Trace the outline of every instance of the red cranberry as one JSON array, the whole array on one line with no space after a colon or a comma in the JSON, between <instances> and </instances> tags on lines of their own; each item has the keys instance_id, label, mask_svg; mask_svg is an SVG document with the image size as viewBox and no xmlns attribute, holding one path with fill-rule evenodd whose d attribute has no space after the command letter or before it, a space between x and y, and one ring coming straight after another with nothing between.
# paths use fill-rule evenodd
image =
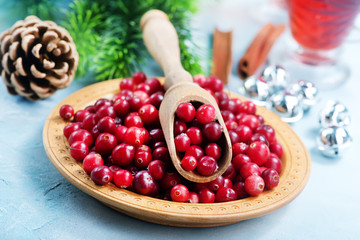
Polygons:
<instances>
[{"instance_id":1,"label":"red cranberry","mask_svg":"<svg viewBox=\"0 0 360 240\"><path fill-rule=\"evenodd\" d=\"M233 188L237 195L237 199L242 199L247 197L250 195L246 192L245 187L245 183L243 182L238 182L234 184Z\"/></svg>"},{"instance_id":2,"label":"red cranberry","mask_svg":"<svg viewBox=\"0 0 360 240\"><path fill-rule=\"evenodd\" d=\"M100 185L105 185L109 183L112 179L113 178L113 174L109 167L102 165L103 166L98 166L93 169L91 173L91 178L94 182L95 184Z\"/></svg>"},{"instance_id":3,"label":"red cranberry","mask_svg":"<svg viewBox=\"0 0 360 240\"><path fill-rule=\"evenodd\" d=\"M104 165L104 162L100 154L96 153L89 153L83 160L83 167L86 173L90 174L93 169L98 166Z\"/></svg>"},{"instance_id":4,"label":"red cranberry","mask_svg":"<svg viewBox=\"0 0 360 240\"><path fill-rule=\"evenodd\" d=\"M161 128L154 128L156 129L151 129L149 132L150 137L152 142L160 142L165 140L164 137L164 136L163 132Z\"/></svg>"},{"instance_id":5,"label":"red cranberry","mask_svg":"<svg viewBox=\"0 0 360 240\"><path fill-rule=\"evenodd\" d=\"M110 155L113 149L116 145L117 144L117 140L115 136L109 133L101 133L97 138L95 142L95 148L97 152L103 156L107 156Z\"/></svg>"},{"instance_id":6,"label":"red cranberry","mask_svg":"<svg viewBox=\"0 0 360 240\"><path fill-rule=\"evenodd\" d=\"M263 192L265 185L263 178L257 175L252 175L245 179L245 184L244 186L247 193L252 196L256 196Z\"/></svg>"},{"instance_id":7,"label":"red cranberry","mask_svg":"<svg viewBox=\"0 0 360 240\"><path fill-rule=\"evenodd\" d=\"M250 163L251 163L251 159L245 154L241 154L241 153L237 155L232 159L232 163L235 169L235 170L240 171L240 170L245 164Z\"/></svg>"},{"instance_id":8,"label":"red cranberry","mask_svg":"<svg viewBox=\"0 0 360 240\"><path fill-rule=\"evenodd\" d=\"M223 110L222 112L221 110L221 114L223 118L224 122L226 122L232 120L236 120L235 117L235 116L231 111L227 110Z\"/></svg>"},{"instance_id":9,"label":"red cranberry","mask_svg":"<svg viewBox=\"0 0 360 240\"><path fill-rule=\"evenodd\" d=\"M94 105L90 105L86 107L85 106L85 110L89 111L91 113L96 113L96 109Z\"/></svg>"},{"instance_id":10,"label":"red cranberry","mask_svg":"<svg viewBox=\"0 0 360 240\"><path fill-rule=\"evenodd\" d=\"M213 157L216 161L220 159L221 155L221 149L219 145L215 143L212 143L208 144L205 148L205 154L208 156Z\"/></svg>"},{"instance_id":11,"label":"red cranberry","mask_svg":"<svg viewBox=\"0 0 360 240\"><path fill-rule=\"evenodd\" d=\"M218 91L220 92L215 92L214 95L216 99L220 102L224 101L228 101L229 99L229 98L228 94L222 91Z\"/></svg>"},{"instance_id":12,"label":"red cranberry","mask_svg":"<svg viewBox=\"0 0 360 240\"><path fill-rule=\"evenodd\" d=\"M191 127L186 130L187 137L188 136L190 138L191 142L191 144L195 145L199 145L202 141L202 134L200 129L196 127Z\"/></svg>"},{"instance_id":13,"label":"red cranberry","mask_svg":"<svg viewBox=\"0 0 360 240\"><path fill-rule=\"evenodd\" d=\"M153 146L153 149L155 149L159 147L165 147L166 149L167 146L165 142L163 141L158 141L160 142L155 142Z\"/></svg>"},{"instance_id":14,"label":"red cranberry","mask_svg":"<svg viewBox=\"0 0 360 240\"><path fill-rule=\"evenodd\" d=\"M135 127L142 128L143 126L143 122L141 118L139 116L135 115L128 115L125 119L124 123L126 127L130 128L131 127Z\"/></svg>"},{"instance_id":15,"label":"red cranberry","mask_svg":"<svg viewBox=\"0 0 360 240\"><path fill-rule=\"evenodd\" d=\"M272 154L271 153L268 159L264 164L265 167L267 168L271 168L275 170L280 174L282 170L282 164L281 160L276 156L278 155Z\"/></svg>"},{"instance_id":16,"label":"red cranberry","mask_svg":"<svg viewBox=\"0 0 360 240\"><path fill-rule=\"evenodd\" d=\"M275 188L279 183L279 175L277 171L273 169L269 168L265 170L264 171L261 176L262 176L263 180L264 180L266 189L270 189L268 190Z\"/></svg>"},{"instance_id":17,"label":"red cranberry","mask_svg":"<svg viewBox=\"0 0 360 240\"><path fill-rule=\"evenodd\" d=\"M154 106L150 104L146 104L141 107L138 112L140 117L141 117L143 123L149 125L153 125L158 123L159 121L159 115L158 111L155 106Z\"/></svg>"},{"instance_id":18,"label":"red cranberry","mask_svg":"<svg viewBox=\"0 0 360 240\"><path fill-rule=\"evenodd\" d=\"M200 190L198 194L199 194L199 202L202 203L214 203L215 201L215 193L206 188L205 188L201 190Z\"/></svg>"},{"instance_id":19,"label":"red cranberry","mask_svg":"<svg viewBox=\"0 0 360 240\"><path fill-rule=\"evenodd\" d=\"M248 147L248 145L247 144L243 142L238 142L240 143L234 143L236 144L232 145L232 155L235 156L241 153L245 153Z\"/></svg>"},{"instance_id":20,"label":"red cranberry","mask_svg":"<svg viewBox=\"0 0 360 240\"><path fill-rule=\"evenodd\" d=\"M66 138L70 138L69 137L73 132L78 130L81 129L81 123L79 122L72 122L65 126L63 130L63 134L64 134Z\"/></svg>"},{"instance_id":21,"label":"red cranberry","mask_svg":"<svg viewBox=\"0 0 360 240\"><path fill-rule=\"evenodd\" d=\"M142 100L137 96L133 96L128 99L127 100L129 104L130 110L131 111L137 112L143 104Z\"/></svg>"},{"instance_id":22,"label":"red cranberry","mask_svg":"<svg viewBox=\"0 0 360 240\"><path fill-rule=\"evenodd\" d=\"M120 86L120 91L126 89L132 91L134 90L134 83L132 79L128 78L124 78L120 83L119 88Z\"/></svg>"},{"instance_id":23,"label":"red cranberry","mask_svg":"<svg viewBox=\"0 0 360 240\"><path fill-rule=\"evenodd\" d=\"M227 178L224 178L224 187L232 188L233 187L233 183L232 183L231 179Z\"/></svg>"},{"instance_id":24,"label":"red cranberry","mask_svg":"<svg viewBox=\"0 0 360 240\"><path fill-rule=\"evenodd\" d=\"M151 175L154 179L158 180L164 177L165 173L165 163L163 161L159 160L152 160L148 165L148 170Z\"/></svg>"},{"instance_id":25,"label":"red cranberry","mask_svg":"<svg viewBox=\"0 0 360 240\"><path fill-rule=\"evenodd\" d=\"M141 83L137 85L135 89L136 91L139 90L146 92L147 94L151 94L151 88L149 84L144 82L145 83Z\"/></svg>"},{"instance_id":26,"label":"red cranberry","mask_svg":"<svg viewBox=\"0 0 360 240\"><path fill-rule=\"evenodd\" d=\"M215 92L217 92L222 91L224 87L224 83L218 78L214 76L210 76L208 79L209 83L209 87Z\"/></svg>"},{"instance_id":27,"label":"red cranberry","mask_svg":"<svg viewBox=\"0 0 360 240\"><path fill-rule=\"evenodd\" d=\"M235 191L232 188L224 187L218 190L215 197L216 198L216 202L224 202L233 201L237 199L237 195Z\"/></svg>"},{"instance_id":28,"label":"red cranberry","mask_svg":"<svg viewBox=\"0 0 360 240\"><path fill-rule=\"evenodd\" d=\"M260 141L264 143L268 146L269 146L269 142L268 141L264 135L259 133L254 133L256 134L253 134L251 138L249 140L249 144L251 144L253 142Z\"/></svg>"},{"instance_id":29,"label":"red cranberry","mask_svg":"<svg viewBox=\"0 0 360 240\"><path fill-rule=\"evenodd\" d=\"M65 120L67 120L71 119L74 115L74 110L72 106L68 105L64 105L60 108L59 112L60 116Z\"/></svg>"},{"instance_id":30,"label":"red cranberry","mask_svg":"<svg viewBox=\"0 0 360 240\"><path fill-rule=\"evenodd\" d=\"M252 175L260 175L260 169L258 165L254 163L250 162L252 163L247 163L241 167L240 172L241 177L244 179Z\"/></svg>"},{"instance_id":31,"label":"red cranberry","mask_svg":"<svg viewBox=\"0 0 360 240\"><path fill-rule=\"evenodd\" d=\"M202 104L196 111L196 119L202 124L206 124L210 123L214 120L216 116L216 112L214 107L212 105L208 104Z\"/></svg>"},{"instance_id":32,"label":"red cranberry","mask_svg":"<svg viewBox=\"0 0 360 240\"><path fill-rule=\"evenodd\" d=\"M100 119L97 124L98 128L99 131L102 132L114 133L116 128L116 124L113 118L107 116Z\"/></svg>"},{"instance_id":33,"label":"red cranberry","mask_svg":"<svg viewBox=\"0 0 360 240\"><path fill-rule=\"evenodd\" d=\"M232 163L230 163L227 169L223 174L222 176L225 178L228 178L232 180L235 179L236 175L236 171Z\"/></svg>"},{"instance_id":34,"label":"red cranberry","mask_svg":"<svg viewBox=\"0 0 360 240\"><path fill-rule=\"evenodd\" d=\"M88 153L89 151L88 147L84 142L80 141L75 141L77 142L72 143L70 147L70 154L74 159L78 161L82 161Z\"/></svg>"},{"instance_id":35,"label":"red cranberry","mask_svg":"<svg viewBox=\"0 0 360 240\"><path fill-rule=\"evenodd\" d=\"M144 102L144 104L146 103L154 105L158 110L159 108L161 103L164 97L164 94L160 92L156 92L158 93L151 94L147 100L148 101Z\"/></svg>"},{"instance_id":36,"label":"red cranberry","mask_svg":"<svg viewBox=\"0 0 360 240\"><path fill-rule=\"evenodd\" d=\"M264 143L260 141L257 141L250 144L248 149L247 149L246 153L250 158L253 162L260 166L266 162L270 155L270 151L267 145Z\"/></svg>"},{"instance_id":37,"label":"red cranberry","mask_svg":"<svg viewBox=\"0 0 360 240\"><path fill-rule=\"evenodd\" d=\"M85 117L82 122L82 128L86 130L91 131L91 130L97 123L96 119L96 115L93 113L91 113Z\"/></svg>"},{"instance_id":38,"label":"red cranberry","mask_svg":"<svg viewBox=\"0 0 360 240\"><path fill-rule=\"evenodd\" d=\"M199 203L199 195L197 193L193 192L189 192L189 197L187 201L185 202L192 203Z\"/></svg>"},{"instance_id":39,"label":"red cranberry","mask_svg":"<svg viewBox=\"0 0 360 240\"><path fill-rule=\"evenodd\" d=\"M184 156L181 161L181 165L184 170L189 171L193 171L197 166L197 160L194 156L188 155L189 156Z\"/></svg>"},{"instance_id":40,"label":"red cranberry","mask_svg":"<svg viewBox=\"0 0 360 240\"><path fill-rule=\"evenodd\" d=\"M197 75L193 77L193 81L199 85L200 87L205 88L207 87L208 83L209 83L208 78L205 78L207 77L201 74L200 74L198 75Z\"/></svg>"},{"instance_id":41,"label":"red cranberry","mask_svg":"<svg viewBox=\"0 0 360 240\"><path fill-rule=\"evenodd\" d=\"M163 178L159 180L159 183L162 190L166 190L165 191L170 189L176 185L180 183L181 179L179 174L176 172L166 172Z\"/></svg>"},{"instance_id":42,"label":"red cranberry","mask_svg":"<svg viewBox=\"0 0 360 240\"><path fill-rule=\"evenodd\" d=\"M215 159L211 157L207 156L203 156L198 162L197 168L196 168L200 175L205 176L210 176L214 174L217 168L217 163Z\"/></svg>"},{"instance_id":43,"label":"red cranberry","mask_svg":"<svg viewBox=\"0 0 360 240\"><path fill-rule=\"evenodd\" d=\"M274 143L270 143L269 147L271 152L276 154L279 158L281 158L283 154L283 149L281 145L282 144L280 144L276 142L272 142Z\"/></svg>"},{"instance_id":44,"label":"red cranberry","mask_svg":"<svg viewBox=\"0 0 360 240\"><path fill-rule=\"evenodd\" d=\"M94 105L96 111L97 111L103 106L111 106L112 104L110 100L105 98L101 98L97 100L96 101Z\"/></svg>"},{"instance_id":45,"label":"red cranberry","mask_svg":"<svg viewBox=\"0 0 360 240\"><path fill-rule=\"evenodd\" d=\"M146 145L143 144L143 145L138 146L136 150L137 152L140 151L145 151L151 153L152 153L152 151L150 147Z\"/></svg>"},{"instance_id":46,"label":"red cranberry","mask_svg":"<svg viewBox=\"0 0 360 240\"><path fill-rule=\"evenodd\" d=\"M86 110L78 110L74 115L74 121L77 122L82 122L87 115L91 113L90 112Z\"/></svg>"},{"instance_id":47,"label":"red cranberry","mask_svg":"<svg viewBox=\"0 0 360 240\"><path fill-rule=\"evenodd\" d=\"M144 170L143 170L136 173L133 180L133 186L135 191L140 194L145 195L150 195L152 194L155 187L155 182L153 178L148 171Z\"/></svg>"},{"instance_id":48,"label":"red cranberry","mask_svg":"<svg viewBox=\"0 0 360 240\"><path fill-rule=\"evenodd\" d=\"M193 145L189 147L185 153L185 156L189 156L187 155L193 156L195 157L197 161L201 159L204 155L204 152L202 148L196 145Z\"/></svg>"},{"instance_id":49,"label":"red cranberry","mask_svg":"<svg viewBox=\"0 0 360 240\"><path fill-rule=\"evenodd\" d=\"M239 143L240 142L240 138L238 134L234 131L228 131L229 135L232 145L236 143Z\"/></svg>"},{"instance_id":50,"label":"red cranberry","mask_svg":"<svg viewBox=\"0 0 360 240\"><path fill-rule=\"evenodd\" d=\"M116 186L120 188L127 188L131 186L133 181L133 176L130 171L122 169L117 170L113 176L113 181Z\"/></svg>"},{"instance_id":51,"label":"red cranberry","mask_svg":"<svg viewBox=\"0 0 360 240\"><path fill-rule=\"evenodd\" d=\"M238 112L240 113L244 113L254 115L256 112L256 105L251 101L247 101L240 103L238 106Z\"/></svg>"},{"instance_id":52,"label":"red cranberry","mask_svg":"<svg viewBox=\"0 0 360 240\"><path fill-rule=\"evenodd\" d=\"M195 116L195 112L196 112L194 107L191 103L185 102L179 104L176 110L176 115L181 121L185 122L189 122L193 120Z\"/></svg>"},{"instance_id":53,"label":"red cranberry","mask_svg":"<svg viewBox=\"0 0 360 240\"><path fill-rule=\"evenodd\" d=\"M234 120L229 120L225 122L225 123L226 128L229 132L230 130L235 131L238 126L238 123Z\"/></svg>"},{"instance_id":54,"label":"red cranberry","mask_svg":"<svg viewBox=\"0 0 360 240\"><path fill-rule=\"evenodd\" d=\"M106 116L108 116L112 118L115 118L116 116L114 109L114 108L115 107L111 106L104 105L98 109L96 113L96 119L98 120Z\"/></svg>"},{"instance_id":55,"label":"red cranberry","mask_svg":"<svg viewBox=\"0 0 360 240\"><path fill-rule=\"evenodd\" d=\"M185 123L181 121L175 120L174 127L174 135L176 136L182 133L185 133L187 129L186 125Z\"/></svg>"},{"instance_id":56,"label":"red cranberry","mask_svg":"<svg viewBox=\"0 0 360 240\"><path fill-rule=\"evenodd\" d=\"M221 176L207 183L207 185L208 189L214 192L217 192L220 188L224 187L224 177Z\"/></svg>"},{"instance_id":57,"label":"red cranberry","mask_svg":"<svg viewBox=\"0 0 360 240\"><path fill-rule=\"evenodd\" d=\"M260 123L257 117L253 115L245 115L238 121L239 125L243 124L248 126L252 130L254 130L259 127Z\"/></svg>"},{"instance_id":58,"label":"red cranberry","mask_svg":"<svg viewBox=\"0 0 360 240\"><path fill-rule=\"evenodd\" d=\"M251 128L246 125L240 124L242 125L238 125L238 126L235 130L235 131L238 135L240 139L240 143L241 142L247 143L250 139L252 137L253 133L251 129Z\"/></svg>"},{"instance_id":59,"label":"red cranberry","mask_svg":"<svg viewBox=\"0 0 360 240\"><path fill-rule=\"evenodd\" d=\"M160 82L157 78L150 78L145 81L145 83L147 83L150 87L150 93L155 93L159 91L162 91L163 89L163 87Z\"/></svg>"},{"instance_id":60,"label":"red cranberry","mask_svg":"<svg viewBox=\"0 0 360 240\"><path fill-rule=\"evenodd\" d=\"M142 72L138 71L140 72L136 72L132 75L132 79L133 81L136 85L142 83L146 81L146 75Z\"/></svg>"},{"instance_id":61,"label":"red cranberry","mask_svg":"<svg viewBox=\"0 0 360 240\"><path fill-rule=\"evenodd\" d=\"M125 141L125 136L128 129L126 126L118 126L117 128L116 126L115 132L114 134L116 138L118 143L124 143Z\"/></svg>"},{"instance_id":62,"label":"red cranberry","mask_svg":"<svg viewBox=\"0 0 360 240\"><path fill-rule=\"evenodd\" d=\"M152 161L152 157L151 152L145 151L137 151L135 155L134 164L138 167L143 169L148 167L149 163Z\"/></svg>"},{"instance_id":63,"label":"red cranberry","mask_svg":"<svg viewBox=\"0 0 360 240\"><path fill-rule=\"evenodd\" d=\"M184 152L189 148L191 144L191 140L190 139L186 134L187 133L182 133L174 138L174 140L176 151L180 152Z\"/></svg>"},{"instance_id":64,"label":"red cranberry","mask_svg":"<svg viewBox=\"0 0 360 240\"><path fill-rule=\"evenodd\" d=\"M269 143L272 142L275 137L275 131L271 126L267 125L260 125L256 130L255 128L255 133L259 133L265 136L267 140Z\"/></svg>"},{"instance_id":65,"label":"red cranberry","mask_svg":"<svg viewBox=\"0 0 360 240\"><path fill-rule=\"evenodd\" d=\"M134 146L124 143L118 145L113 149L112 154L111 153L113 163L119 166L125 166L129 164L134 160L136 151Z\"/></svg>"},{"instance_id":66,"label":"red cranberry","mask_svg":"<svg viewBox=\"0 0 360 240\"><path fill-rule=\"evenodd\" d=\"M128 101L124 99L118 99L114 102L113 107L115 112L117 116L122 117L126 116L129 113L130 109L130 105Z\"/></svg>"},{"instance_id":67,"label":"red cranberry","mask_svg":"<svg viewBox=\"0 0 360 240\"><path fill-rule=\"evenodd\" d=\"M215 122L211 122L211 123L206 124L203 129L202 134L203 132L203 137L210 142L214 142L220 139L222 135L222 129L219 123Z\"/></svg>"},{"instance_id":68,"label":"red cranberry","mask_svg":"<svg viewBox=\"0 0 360 240\"><path fill-rule=\"evenodd\" d=\"M134 97L136 97L140 98L141 102L141 105L145 104L143 103L146 102L149 97L149 96L145 91L139 90L135 90L133 93Z\"/></svg>"},{"instance_id":69,"label":"red cranberry","mask_svg":"<svg viewBox=\"0 0 360 240\"><path fill-rule=\"evenodd\" d=\"M97 138L100 134L100 130L99 132L98 128L96 124L91 130L90 132L93 137L93 139L97 139Z\"/></svg>"},{"instance_id":70,"label":"red cranberry","mask_svg":"<svg viewBox=\"0 0 360 240\"><path fill-rule=\"evenodd\" d=\"M84 129L80 129L76 131L72 132L68 139L69 144L71 145L75 142L77 141L81 141L85 143L89 147L93 145L93 138L90 132Z\"/></svg>"},{"instance_id":71,"label":"red cranberry","mask_svg":"<svg viewBox=\"0 0 360 240\"><path fill-rule=\"evenodd\" d=\"M165 162L165 163L170 161L170 157L168 149L165 147L159 147L154 149L152 155L153 159L160 160L164 162Z\"/></svg>"},{"instance_id":72,"label":"red cranberry","mask_svg":"<svg viewBox=\"0 0 360 240\"><path fill-rule=\"evenodd\" d=\"M170 195L172 200L176 202L186 202L189 198L189 192L188 188L184 185L180 184L176 184L171 190Z\"/></svg>"},{"instance_id":73,"label":"red cranberry","mask_svg":"<svg viewBox=\"0 0 360 240\"><path fill-rule=\"evenodd\" d=\"M124 137L125 139L125 143L136 146L139 146L143 144L145 139L145 136L143 130L142 132L142 128L135 127L131 126L133 127L129 127L126 132Z\"/></svg>"}]
</instances>

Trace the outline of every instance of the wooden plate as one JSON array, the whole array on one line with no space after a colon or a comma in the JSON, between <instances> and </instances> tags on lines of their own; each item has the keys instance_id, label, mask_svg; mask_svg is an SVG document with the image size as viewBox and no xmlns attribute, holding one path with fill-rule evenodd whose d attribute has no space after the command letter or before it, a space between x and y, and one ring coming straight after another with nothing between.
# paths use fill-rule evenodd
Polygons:
<instances>
[{"instance_id":1,"label":"wooden plate","mask_svg":"<svg viewBox=\"0 0 360 240\"><path fill-rule=\"evenodd\" d=\"M262 115L267 123L275 129L278 141L282 144L285 153L282 158L283 168L280 178L280 183L275 189L264 192L258 196L225 203L203 204L178 203L140 195L130 191L118 188L112 184L104 186L97 186L84 171L81 164L75 161L70 155L66 147L67 142L63 134L63 129L66 124L60 117L58 113L61 106L65 104L71 104L76 111L94 103L98 99L104 97L110 98L118 92L120 79L116 79L91 85L80 90L63 100L49 115L45 123L43 131L43 141L45 150L50 160L57 170L69 181L78 188L114 209L133 217L158 224L187 227L205 227L225 225L260 216L278 209L292 201L304 188L309 177L310 171L310 157L307 150L299 138L289 125L285 123L275 114L264 108L258 107L258 114ZM232 97L241 97L230 92Z\"/></svg>"}]
</instances>

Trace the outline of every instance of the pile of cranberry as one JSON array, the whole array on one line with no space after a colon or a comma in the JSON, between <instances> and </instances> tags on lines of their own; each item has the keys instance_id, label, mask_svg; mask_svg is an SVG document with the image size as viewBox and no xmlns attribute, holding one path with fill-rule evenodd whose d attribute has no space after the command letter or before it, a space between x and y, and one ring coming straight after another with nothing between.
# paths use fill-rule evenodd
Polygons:
<instances>
[{"instance_id":1,"label":"pile of cranberry","mask_svg":"<svg viewBox=\"0 0 360 240\"><path fill-rule=\"evenodd\" d=\"M225 173L213 181L206 183L196 183L188 181L179 175L172 164L159 120L158 110L164 95L164 89L157 78L147 78L143 72L135 72L131 78L123 79L120 83L120 92L111 99L99 98L95 103L75 112L71 105L63 105L60 109L60 116L69 123L64 127L63 132L69 144L69 150L72 157L82 165L85 171L97 185L115 184L118 188L125 188L140 194L180 202L203 203L225 202L258 195L266 189L271 189L277 186L282 168L281 157L283 153L282 146L277 142L274 129L265 123L263 118L256 114L256 105L251 102L229 97L227 93L223 91L224 86L221 80L214 77L195 76L194 81L213 95L218 104L232 143L233 159ZM220 125L214 120L215 114L214 107L206 104L202 105L198 103L181 103L176 112L174 127L175 145L181 159L181 164L184 169L190 171L195 170L205 176L211 175L216 171L217 165L216 161L221 157L221 144L223 133Z\"/></svg>"}]
</instances>

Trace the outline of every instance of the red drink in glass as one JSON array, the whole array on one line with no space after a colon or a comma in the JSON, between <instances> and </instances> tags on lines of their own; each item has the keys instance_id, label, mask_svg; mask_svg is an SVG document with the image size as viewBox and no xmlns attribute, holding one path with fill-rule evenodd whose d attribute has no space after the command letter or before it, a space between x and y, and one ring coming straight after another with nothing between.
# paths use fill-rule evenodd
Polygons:
<instances>
[{"instance_id":1,"label":"red drink in glass","mask_svg":"<svg viewBox=\"0 0 360 240\"><path fill-rule=\"evenodd\" d=\"M293 37L303 47L316 50L329 50L334 49L341 45L351 29L353 25L354 20L360 9L360 0L289 0L289 7L290 25Z\"/></svg>"}]
</instances>

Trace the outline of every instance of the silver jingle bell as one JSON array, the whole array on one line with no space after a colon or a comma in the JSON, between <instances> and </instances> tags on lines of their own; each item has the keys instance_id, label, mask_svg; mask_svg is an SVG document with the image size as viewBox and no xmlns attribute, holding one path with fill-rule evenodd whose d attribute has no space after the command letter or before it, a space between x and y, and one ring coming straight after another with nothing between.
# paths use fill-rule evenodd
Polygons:
<instances>
[{"instance_id":1,"label":"silver jingle bell","mask_svg":"<svg viewBox=\"0 0 360 240\"><path fill-rule=\"evenodd\" d=\"M287 71L281 66L277 65L271 65L266 67L263 71L261 76L268 84L272 93L277 93L277 92L285 90L289 80L289 75Z\"/></svg>"},{"instance_id":2,"label":"silver jingle bell","mask_svg":"<svg viewBox=\"0 0 360 240\"><path fill-rule=\"evenodd\" d=\"M293 95L297 95L301 101L302 107L305 112L309 111L311 107L317 103L318 99L318 90L315 85L311 82L304 80L300 80L298 81L286 89Z\"/></svg>"},{"instance_id":3,"label":"silver jingle bell","mask_svg":"<svg viewBox=\"0 0 360 240\"><path fill-rule=\"evenodd\" d=\"M319 135L317 139L317 146L319 150L320 150L322 154L328 157L335 157L340 156L343 154L344 150L350 146L352 142L352 138L351 137L345 128L341 127L334 126L330 127L321 129Z\"/></svg>"},{"instance_id":4,"label":"silver jingle bell","mask_svg":"<svg viewBox=\"0 0 360 240\"><path fill-rule=\"evenodd\" d=\"M322 127L327 128L325 127L337 126L344 127L349 125L350 123L350 115L346 106L337 101L329 100L326 105L324 109L320 112L319 121Z\"/></svg>"},{"instance_id":5,"label":"silver jingle bell","mask_svg":"<svg viewBox=\"0 0 360 240\"><path fill-rule=\"evenodd\" d=\"M267 83L265 82L260 78L253 76L246 78L243 84L244 92L245 92L245 96L249 97L254 103L258 105L263 106L267 105L267 100L269 99L270 95L269 87Z\"/></svg>"},{"instance_id":6,"label":"silver jingle bell","mask_svg":"<svg viewBox=\"0 0 360 240\"><path fill-rule=\"evenodd\" d=\"M274 95L270 98L271 106L271 110L281 117L282 120L288 123L291 123L296 122L302 118L303 114L303 110L301 106L300 102L297 96L291 94L291 93L285 91Z\"/></svg>"}]
</instances>

